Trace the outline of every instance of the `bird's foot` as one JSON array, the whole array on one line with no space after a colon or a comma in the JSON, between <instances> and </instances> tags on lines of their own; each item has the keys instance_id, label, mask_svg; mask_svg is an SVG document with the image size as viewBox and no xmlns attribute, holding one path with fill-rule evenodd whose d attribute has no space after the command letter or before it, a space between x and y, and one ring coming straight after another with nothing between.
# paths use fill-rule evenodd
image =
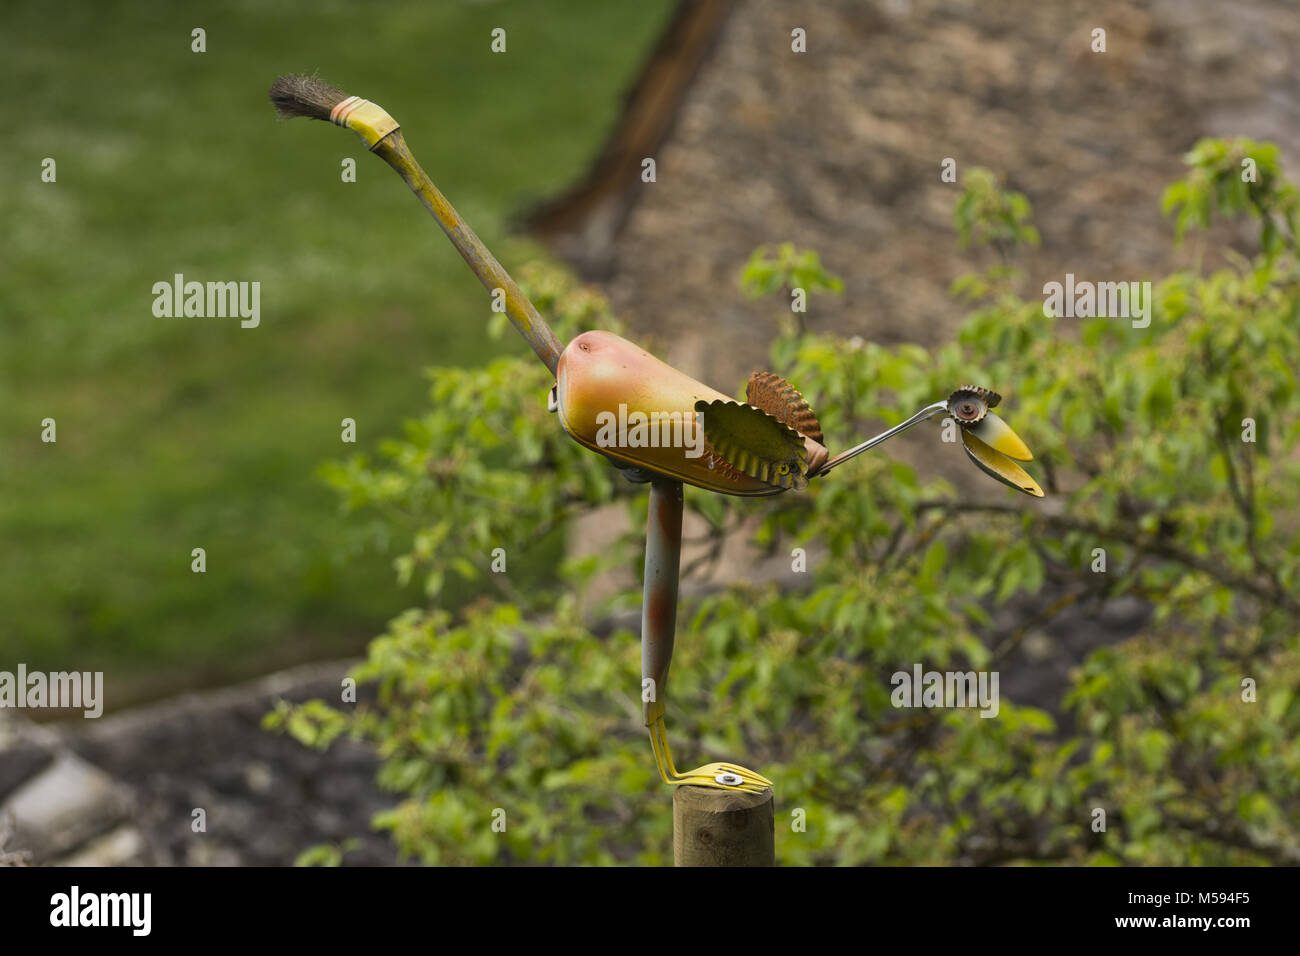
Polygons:
<instances>
[{"instance_id":1,"label":"bird's foot","mask_svg":"<svg viewBox=\"0 0 1300 956\"><path fill-rule=\"evenodd\" d=\"M772 782L767 778L749 769L732 763L718 762L707 764L685 773L677 772L673 763L664 723L661 717L648 727L659 771L664 782L671 786L690 785L757 793L773 788Z\"/></svg>"},{"instance_id":2,"label":"bird's foot","mask_svg":"<svg viewBox=\"0 0 1300 956\"><path fill-rule=\"evenodd\" d=\"M681 775L674 783L737 790L745 792L760 792L773 786L770 780L754 771L738 765L719 762L715 762L700 767Z\"/></svg>"}]
</instances>

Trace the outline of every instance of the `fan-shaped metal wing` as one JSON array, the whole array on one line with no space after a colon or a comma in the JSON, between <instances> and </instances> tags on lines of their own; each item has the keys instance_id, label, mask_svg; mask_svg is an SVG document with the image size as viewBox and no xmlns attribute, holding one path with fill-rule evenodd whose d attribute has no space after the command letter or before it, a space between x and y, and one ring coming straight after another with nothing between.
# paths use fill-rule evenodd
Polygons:
<instances>
[{"instance_id":1,"label":"fan-shaped metal wing","mask_svg":"<svg viewBox=\"0 0 1300 956\"><path fill-rule=\"evenodd\" d=\"M694 409L701 414L707 443L715 454L743 474L777 487L800 489L806 487L807 452L803 437L798 431L759 408L746 404L723 400L698 401Z\"/></svg>"},{"instance_id":2,"label":"fan-shaped metal wing","mask_svg":"<svg viewBox=\"0 0 1300 956\"><path fill-rule=\"evenodd\" d=\"M825 441L820 425L815 414L799 391L787 381L774 373L765 371L753 371L749 379L746 391L747 402L765 412L804 435L823 445Z\"/></svg>"}]
</instances>

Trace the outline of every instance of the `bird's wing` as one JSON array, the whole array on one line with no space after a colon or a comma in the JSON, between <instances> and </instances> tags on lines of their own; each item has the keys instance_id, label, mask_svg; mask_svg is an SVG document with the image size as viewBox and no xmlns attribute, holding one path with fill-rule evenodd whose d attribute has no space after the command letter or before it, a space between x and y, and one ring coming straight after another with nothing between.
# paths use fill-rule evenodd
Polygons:
<instances>
[{"instance_id":1,"label":"bird's wing","mask_svg":"<svg viewBox=\"0 0 1300 956\"><path fill-rule=\"evenodd\" d=\"M703 423L708 451L742 473L776 487L801 489L806 487L807 453L803 437L797 430L759 408L746 404L725 400L717 400L710 402L698 401L694 409L703 415Z\"/></svg>"},{"instance_id":2,"label":"bird's wing","mask_svg":"<svg viewBox=\"0 0 1300 956\"><path fill-rule=\"evenodd\" d=\"M816 416L800 392L784 379L772 372L753 371L747 384L746 395L748 403L764 411L783 423L820 444L825 445L824 437Z\"/></svg>"}]
</instances>

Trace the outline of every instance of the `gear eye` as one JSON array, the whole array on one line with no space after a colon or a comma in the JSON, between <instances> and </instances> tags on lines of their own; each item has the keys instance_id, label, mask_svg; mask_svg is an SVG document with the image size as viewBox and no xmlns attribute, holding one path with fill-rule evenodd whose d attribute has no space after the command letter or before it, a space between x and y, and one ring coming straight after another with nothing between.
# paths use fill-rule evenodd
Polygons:
<instances>
[{"instance_id":1,"label":"gear eye","mask_svg":"<svg viewBox=\"0 0 1300 956\"><path fill-rule=\"evenodd\" d=\"M946 405L949 414L961 425L968 426L977 424L984 420L989 411L1000 399L998 394L977 386L961 386L949 396Z\"/></svg>"}]
</instances>

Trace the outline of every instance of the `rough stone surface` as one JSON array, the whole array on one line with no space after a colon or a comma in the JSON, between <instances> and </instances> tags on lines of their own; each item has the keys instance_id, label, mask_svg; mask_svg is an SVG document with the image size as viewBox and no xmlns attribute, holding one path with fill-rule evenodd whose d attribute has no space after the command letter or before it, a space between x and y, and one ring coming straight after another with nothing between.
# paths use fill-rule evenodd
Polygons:
<instances>
[{"instance_id":1,"label":"rough stone surface","mask_svg":"<svg viewBox=\"0 0 1300 956\"><path fill-rule=\"evenodd\" d=\"M1293 176L1300 166L1300 75L1293 68L1300 37L1300 14L1292 0L1158 0L1142 3L1020 0L738 0L657 156L657 181L642 190L599 281L639 342L728 393L754 368L763 368L781 302L744 302L737 289L738 272L756 245L786 241L815 249L847 285L843 297L814 299L807 326L886 343L947 341L964 309L948 295L953 279L989 262L986 254L958 248L951 220L957 186L939 180L942 159L992 168L1031 199L1043 246L1023 260L1025 295L1071 271L1080 278L1138 280L1193 261L1196 249L1171 250L1172 226L1158 206L1162 187L1183 172L1181 157L1199 137L1241 134L1276 141ZM807 53L791 53L789 36L796 25L807 31ZM1107 53L1090 53L1091 29L1107 29Z\"/></svg>"},{"instance_id":2,"label":"rough stone surface","mask_svg":"<svg viewBox=\"0 0 1300 956\"><path fill-rule=\"evenodd\" d=\"M130 794L106 774L74 755L61 753L44 769L12 793L1 810L13 817L16 843L31 850L38 859L52 858L79 846L85 841L125 817L130 812Z\"/></svg>"},{"instance_id":3,"label":"rough stone surface","mask_svg":"<svg viewBox=\"0 0 1300 956\"><path fill-rule=\"evenodd\" d=\"M57 741L57 735L25 720L0 711L0 801L4 801L11 793L41 770L54 759L54 751Z\"/></svg>"},{"instance_id":4,"label":"rough stone surface","mask_svg":"<svg viewBox=\"0 0 1300 956\"><path fill-rule=\"evenodd\" d=\"M130 823L136 807L129 788L68 750L57 732L0 710L0 864L130 865L153 862L142 834Z\"/></svg>"},{"instance_id":5,"label":"rough stone surface","mask_svg":"<svg viewBox=\"0 0 1300 956\"><path fill-rule=\"evenodd\" d=\"M57 865L72 867L102 867L132 865L141 863L149 859L147 843L141 831L133 824L124 824L103 835L88 842L77 850L56 860Z\"/></svg>"},{"instance_id":6,"label":"rough stone surface","mask_svg":"<svg viewBox=\"0 0 1300 956\"><path fill-rule=\"evenodd\" d=\"M167 865L290 865L301 851L317 844L359 839L358 847L343 858L346 865L380 865L396 863L396 850L386 836L370 830L371 816L395 803L397 798L381 792L374 782L378 762L370 748L340 739L325 754L306 748L290 737L261 729L261 721L280 698L296 702L318 697L336 703L349 662L305 665L236 687L180 697L92 722L81 722L67 740L76 751L132 788L139 808L134 817L158 862ZM194 809L206 811L206 832L192 832Z\"/></svg>"}]
</instances>

